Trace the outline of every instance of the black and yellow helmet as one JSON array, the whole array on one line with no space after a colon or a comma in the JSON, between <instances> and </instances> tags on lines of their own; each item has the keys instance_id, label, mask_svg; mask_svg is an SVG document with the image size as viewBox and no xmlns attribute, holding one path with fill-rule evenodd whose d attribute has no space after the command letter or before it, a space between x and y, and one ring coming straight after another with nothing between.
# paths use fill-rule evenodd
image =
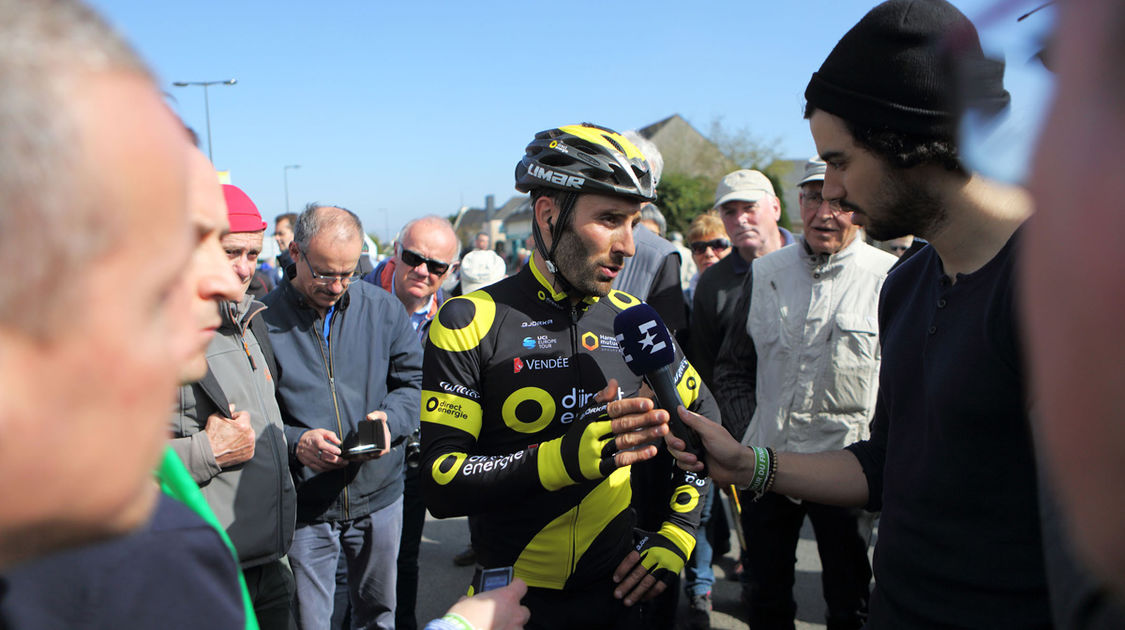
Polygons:
<instances>
[{"instance_id":1,"label":"black and yellow helmet","mask_svg":"<svg viewBox=\"0 0 1125 630\"><path fill-rule=\"evenodd\" d=\"M516 189L524 193L534 189L547 188L573 192L624 196L644 201L654 201L656 196L651 169L646 158L636 146L615 131L588 123L581 123L538 132L515 169Z\"/></svg>"}]
</instances>

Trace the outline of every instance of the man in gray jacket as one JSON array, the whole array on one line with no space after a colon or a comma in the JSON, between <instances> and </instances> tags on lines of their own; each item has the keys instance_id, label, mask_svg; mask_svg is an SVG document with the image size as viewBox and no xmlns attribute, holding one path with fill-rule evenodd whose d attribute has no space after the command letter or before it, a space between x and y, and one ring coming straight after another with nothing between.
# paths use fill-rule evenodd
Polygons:
<instances>
[{"instance_id":1,"label":"man in gray jacket","mask_svg":"<svg viewBox=\"0 0 1125 630\"><path fill-rule=\"evenodd\" d=\"M742 441L791 452L814 452L839 448L866 437L875 405L880 354L877 312L880 289L896 258L863 242L849 212L821 197L826 163L815 158L807 162L799 193L804 231L796 244L754 260L735 309L735 322L719 354L713 378L724 421ZM873 517L859 510L797 501L773 492L757 498L748 492L743 502L742 523L747 540L753 540L747 554L743 598L748 607L750 627L792 628L796 608L792 595L796 543L806 514L812 522L824 571L823 580L829 630L860 629L866 617L871 570L867 555Z\"/></svg>"},{"instance_id":2,"label":"man in gray jacket","mask_svg":"<svg viewBox=\"0 0 1125 630\"><path fill-rule=\"evenodd\" d=\"M344 208L310 204L298 219L290 253L295 262L286 269L286 279L263 300L269 308L264 314L278 362L278 394L297 490L297 527L289 557L296 578L298 618L302 628L328 628L332 614L335 574L341 548L347 561L353 628L394 627L396 567L402 521L404 448L371 449L364 454L345 454L357 441L361 428L372 428L382 435L385 447L399 444L419 426L422 351L403 307L393 295L370 283L354 281L363 243L360 219Z\"/></svg>"},{"instance_id":3,"label":"man in gray jacket","mask_svg":"<svg viewBox=\"0 0 1125 630\"><path fill-rule=\"evenodd\" d=\"M294 625L290 607L292 576L281 560L292 542L296 511L295 492L288 466L288 458L281 416L275 397L273 354L260 313L266 308L246 292L254 275L266 225L254 204L244 192L232 185L223 185L230 230L221 237L221 244L242 284L240 301L220 303L222 322L206 351L207 373L200 381L180 388L178 412L173 417L171 446L185 463L236 548L260 627L287 629Z\"/></svg>"}]
</instances>

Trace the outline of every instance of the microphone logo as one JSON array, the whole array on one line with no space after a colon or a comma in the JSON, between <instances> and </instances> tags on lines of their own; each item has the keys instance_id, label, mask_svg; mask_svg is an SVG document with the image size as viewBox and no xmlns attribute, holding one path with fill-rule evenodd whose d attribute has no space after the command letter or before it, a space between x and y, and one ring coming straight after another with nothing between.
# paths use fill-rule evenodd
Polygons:
<instances>
[{"instance_id":1,"label":"microphone logo","mask_svg":"<svg viewBox=\"0 0 1125 630\"><path fill-rule=\"evenodd\" d=\"M641 348L649 348L649 354L655 354L667 347L666 342L662 340L655 344L656 337L651 330L657 326L657 322L653 320L649 320L638 327L640 332L644 335L640 340Z\"/></svg>"}]
</instances>

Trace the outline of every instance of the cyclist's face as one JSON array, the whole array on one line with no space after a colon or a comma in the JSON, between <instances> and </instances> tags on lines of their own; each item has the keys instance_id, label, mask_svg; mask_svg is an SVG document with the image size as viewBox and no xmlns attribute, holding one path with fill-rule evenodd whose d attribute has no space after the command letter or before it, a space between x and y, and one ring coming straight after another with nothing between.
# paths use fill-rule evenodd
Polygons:
<instances>
[{"instance_id":1,"label":"cyclist's face","mask_svg":"<svg viewBox=\"0 0 1125 630\"><path fill-rule=\"evenodd\" d=\"M562 233L556 253L556 259L563 274L583 295L606 296L614 280L623 268L625 258L633 256L635 252L632 230L640 215L641 203L627 198L587 194L582 194L578 199L573 210L571 226Z\"/></svg>"}]
</instances>

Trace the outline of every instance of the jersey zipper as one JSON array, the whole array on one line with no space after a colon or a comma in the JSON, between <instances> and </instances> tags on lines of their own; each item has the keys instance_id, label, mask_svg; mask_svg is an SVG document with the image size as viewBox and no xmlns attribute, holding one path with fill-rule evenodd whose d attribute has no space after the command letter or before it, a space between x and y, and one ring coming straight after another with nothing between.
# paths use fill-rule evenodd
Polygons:
<instances>
[{"instance_id":1,"label":"jersey zipper","mask_svg":"<svg viewBox=\"0 0 1125 630\"><path fill-rule=\"evenodd\" d=\"M317 339L326 369L328 378L334 407L335 417L339 439L343 440L343 433L334 379L334 374L330 338L331 340L331 324L329 330L328 340L323 339L318 333L315 328L311 331ZM348 486L345 484L343 491L344 497L344 520L350 520L350 509L348 491ZM327 346L327 353L324 347Z\"/></svg>"},{"instance_id":2,"label":"jersey zipper","mask_svg":"<svg viewBox=\"0 0 1125 630\"><path fill-rule=\"evenodd\" d=\"M571 521L570 527L569 556L567 580L572 576L576 568L577 558L577 529L581 507L581 500L574 508L574 516ZM577 324L579 312L576 306L573 302L570 306L570 342L571 346L570 355L577 358L579 352ZM576 392L582 392L580 380L577 376L576 368L579 362L575 360L572 369L572 380ZM581 406L576 403L575 416L580 416ZM576 393L581 398L582 393Z\"/></svg>"}]
</instances>

